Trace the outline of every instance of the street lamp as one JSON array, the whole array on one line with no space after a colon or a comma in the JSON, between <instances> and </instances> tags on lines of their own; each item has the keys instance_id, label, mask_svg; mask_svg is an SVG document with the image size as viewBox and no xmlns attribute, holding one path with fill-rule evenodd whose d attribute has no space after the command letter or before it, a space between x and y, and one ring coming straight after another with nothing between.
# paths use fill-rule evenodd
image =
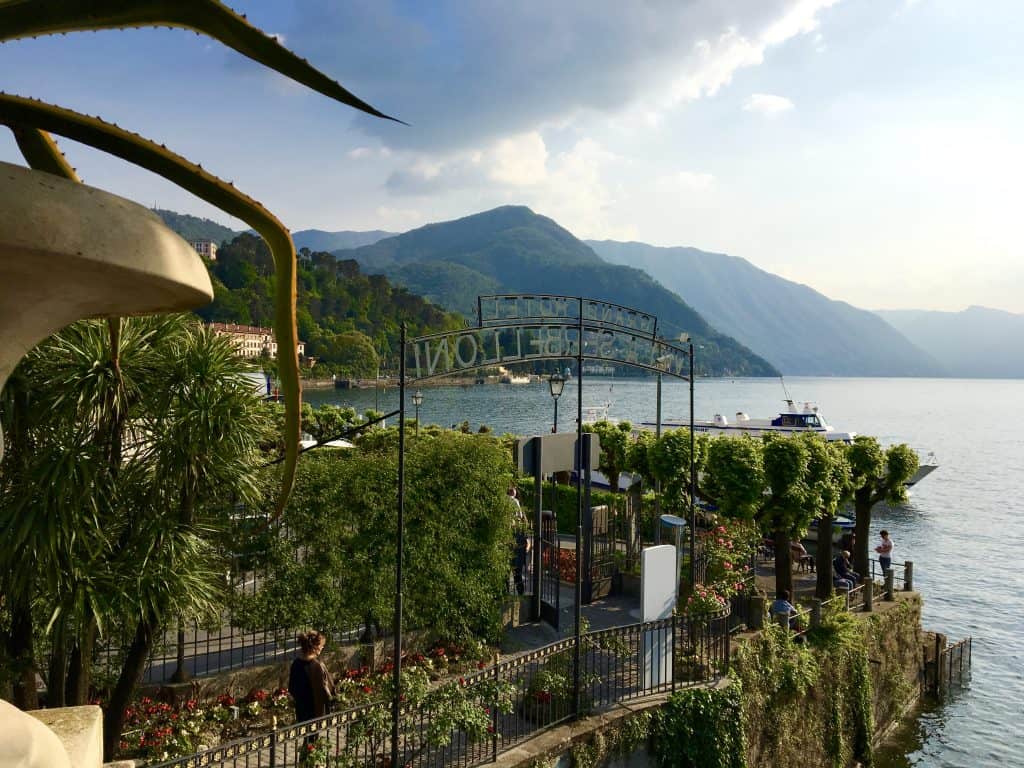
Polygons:
<instances>
[{"instance_id":1,"label":"street lamp","mask_svg":"<svg viewBox=\"0 0 1024 768\"><path fill-rule=\"evenodd\" d=\"M423 401L423 393L418 389L412 396L412 401L415 408L416 434L418 437L419 429L419 408Z\"/></svg>"},{"instance_id":2,"label":"street lamp","mask_svg":"<svg viewBox=\"0 0 1024 768\"><path fill-rule=\"evenodd\" d=\"M550 394L554 401L554 421L552 433L557 433L558 419L558 400L563 391L566 379L561 373L556 373L548 379Z\"/></svg>"},{"instance_id":3,"label":"street lamp","mask_svg":"<svg viewBox=\"0 0 1024 768\"><path fill-rule=\"evenodd\" d=\"M662 430L662 376L667 364L671 361L673 355L667 354L655 359L655 365L657 369L656 390L656 430L655 435L656 439L660 439ZM659 479L655 481L655 514L656 518L661 516L660 508L661 492L661 481ZM661 533L660 526L656 526L655 544L660 544L661 538Z\"/></svg>"}]
</instances>

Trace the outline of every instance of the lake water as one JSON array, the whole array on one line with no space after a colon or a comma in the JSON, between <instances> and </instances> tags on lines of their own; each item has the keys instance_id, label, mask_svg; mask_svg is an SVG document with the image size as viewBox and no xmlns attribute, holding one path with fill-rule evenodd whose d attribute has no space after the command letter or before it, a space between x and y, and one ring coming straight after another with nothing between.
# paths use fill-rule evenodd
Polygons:
<instances>
[{"instance_id":1,"label":"lake water","mask_svg":"<svg viewBox=\"0 0 1024 768\"><path fill-rule=\"evenodd\" d=\"M909 766L972 768L979 766L1024 767L1024 566L1024 416L1024 380L989 380L791 378L785 384L795 400L814 400L835 428L876 436L885 444L904 441L925 454L933 452L941 467L916 488L910 503L901 509L875 509L872 538L885 526L897 544L893 559L915 561L915 584L924 596L924 626L955 639L973 635L973 669L969 686L941 706L923 711L876 760L882 768ZM424 388L421 421L449 426L467 419L474 430L483 423L498 432L543 433L551 429L553 407L546 383L538 384ZM785 396L778 379L709 379L696 382L695 413L698 419L721 413L731 418L739 409L757 418L777 413ZM584 408L610 404L610 417L653 422L657 410L654 380L592 378L583 381ZM386 410L397 408L397 391L308 391L304 397L314 405L326 402ZM667 380L663 387L663 419L688 417L688 384ZM569 381L560 402L559 431L572 431L576 412L576 384Z\"/></svg>"}]
</instances>

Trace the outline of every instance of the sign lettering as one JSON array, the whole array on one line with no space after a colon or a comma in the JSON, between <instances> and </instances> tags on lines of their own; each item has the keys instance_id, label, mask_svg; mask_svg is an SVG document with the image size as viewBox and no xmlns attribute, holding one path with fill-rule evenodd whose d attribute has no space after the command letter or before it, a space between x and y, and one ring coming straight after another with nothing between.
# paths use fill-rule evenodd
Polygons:
<instances>
[{"instance_id":1,"label":"sign lettering","mask_svg":"<svg viewBox=\"0 0 1024 768\"><path fill-rule=\"evenodd\" d=\"M547 323L496 325L461 330L410 341L407 360L412 378L425 378L466 371L500 363L505 365L532 360L576 358L580 349L580 330L578 324L555 324ZM670 375L685 378L689 370L688 351L665 342L615 328L584 324L582 338L582 358L627 364L662 371Z\"/></svg>"}]
</instances>

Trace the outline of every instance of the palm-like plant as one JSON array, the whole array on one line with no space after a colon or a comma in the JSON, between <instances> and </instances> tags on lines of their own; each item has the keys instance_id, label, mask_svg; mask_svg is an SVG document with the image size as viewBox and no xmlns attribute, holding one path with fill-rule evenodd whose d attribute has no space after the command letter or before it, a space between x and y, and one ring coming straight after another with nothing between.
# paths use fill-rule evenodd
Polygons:
<instances>
[{"instance_id":1,"label":"palm-like plant","mask_svg":"<svg viewBox=\"0 0 1024 768\"><path fill-rule=\"evenodd\" d=\"M106 755L112 756L128 704L154 642L172 616L201 614L214 608L222 598L208 530L234 501L254 501L257 491L254 476L260 457L258 446L268 417L230 343L183 316L131 319L109 324L90 320L70 327L31 353L16 378L16 390L30 393L13 412L21 416L21 427L13 432L8 462L18 461L18 472L5 472L0 505L0 529L7 535L0 551L0 569L8 575L12 607L27 610L33 599L52 617L54 658L48 687L53 693L69 689L69 703L82 703L88 688L88 664L95 634L117 627L129 630L131 638L107 711L104 740ZM14 567L26 555L33 559L32 569Z\"/></svg>"}]
</instances>

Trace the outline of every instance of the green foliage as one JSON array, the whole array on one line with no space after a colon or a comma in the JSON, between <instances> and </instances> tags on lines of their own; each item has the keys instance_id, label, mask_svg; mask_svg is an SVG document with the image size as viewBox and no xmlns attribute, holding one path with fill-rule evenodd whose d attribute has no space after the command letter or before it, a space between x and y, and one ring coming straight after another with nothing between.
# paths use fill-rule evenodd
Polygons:
<instances>
[{"instance_id":1,"label":"green foliage","mask_svg":"<svg viewBox=\"0 0 1024 768\"><path fill-rule=\"evenodd\" d=\"M160 216L167 226L187 240L210 240L219 246L224 241L233 239L238 233L223 225L208 219L163 209L154 208L153 212Z\"/></svg>"},{"instance_id":2,"label":"green foliage","mask_svg":"<svg viewBox=\"0 0 1024 768\"><path fill-rule=\"evenodd\" d=\"M153 637L172 616L201 617L222 608L223 573L212 546L235 501L256 499L255 467L265 460L257 449L270 422L229 342L199 326L192 317L179 316L79 322L47 340L25 359L6 391L17 406L4 414L19 424L0 476L1 572L6 573L3 591L15 605L31 600L62 664L75 646L89 648L96 632ZM135 670L125 666L120 681L128 695L135 684ZM35 562L33 570L18 567L26 556Z\"/></svg>"},{"instance_id":3,"label":"green foliage","mask_svg":"<svg viewBox=\"0 0 1024 768\"><path fill-rule=\"evenodd\" d=\"M738 680L723 688L693 688L673 693L665 706L660 709L654 717L650 728L654 756L661 768L746 768L746 744L743 723L743 709L742 688Z\"/></svg>"},{"instance_id":4,"label":"green foliage","mask_svg":"<svg viewBox=\"0 0 1024 768\"><path fill-rule=\"evenodd\" d=\"M410 336L463 327L462 319L392 284L383 276L363 274L355 261L339 261L329 253L315 252L297 263L297 314L300 336L306 344L306 355L318 359L314 372L365 378L375 376L379 360L392 370L397 367L400 326L404 319ZM210 265L215 291L214 302L196 311L206 321L264 325L270 323L273 306L272 263L265 242L252 234L242 233L221 248L216 261Z\"/></svg>"},{"instance_id":5,"label":"green foliage","mask_svg":"<svg viewBox=\"0 0 1024 768\"><path fill-rule=\"evenodd\" d=\"M252 626L316 626L343 629L363 623L376 628L390 621L393 606L397 479L397 453L391 440L380 439L374 447L309 455L303 461L285 529L267 538L267 580L255 597L242 598L241 611ZM459 640L472 636L495 639L500 625L500 599L506 589L512 521L506 494L511 474L510 459L493 437L444 432L408 441L406 462L405 611L407 626L433 629L444 640ZM390 430L375 430L373 434L387 436Z\"/></svg>"},{"instance_id":6,"label":"green foliage","mask_svg":"<svg viewBox=\"0 0 1024 768\"><path fill-rule=\"evenodd\" d=\"M667 431L649 447L648 460L653 476L662 483L663 505L668 511L682 515L689 506L690 468L690 433L688 429L675 429ZM702 471L706 454L707 438L702 435L694 435L694 453L695 469L698 473Z\"/></svg>"},{"instance_id":7,"label":"green foliage","mask_svg":"<svg viewBox=\"0 0 1024 768\"><path fill-rule=\"evenodd\" d=\"M629 442L626 449L625 464L626 470L639 475L646 486L653 487L655 479L651 458L653 447L656 441L654 433L647 431L641 431Z\"/></svg>"},{"instance_id":8,"label":"green foliage","mask_svg":"<svg viewBox=\"0 0 1024 768\"><path fill-rule=\"evenodd\" d=\"M896 504L906 501L906 483L917 470L919 465L917 455L906 444L899 444L883 450L875 437L857 436L847 450L848 461L851 468L851 482L856 522L856 541L854 549L854 568L859 573L868 573L870 523L874 504L884 501Z\"/></svg>"},{"instance_id":9,"label":"green foliage","mask_svg":"<svg viewBox=\"0 0 1024 768\"><path fill-rule=\"evenodd\" d=\"M849 765L852 759L870 765L873 728L871 709L872 693L863 623L846 611L827 611L820 626L808 632L806 644L794 643L790 632L771 624L758 636L740 646L732 672L742 680L748 730L760 734L763 741L756 746L763 763L787 763L797 759L813 760L815 747L837 768ZM820 742L804 739L792 743L792 735L799 729L806 734L820 733Z\"/></svg>"},{"instance_id":10,"label":"green foliage","mask_svg":"<svg viewBox=\"0 0 1024 768\"><path fill-rule=\"evenodd\" d=\"M617 492L619 488L619 475L625 470L627 461L626 457L632 425L628 422L613 423L606 420L602 420L591 424L584 424L584 431L592 432L598 435L600 443L599 471L607 477L613 492Z\"/></svg>"},{"instance_id":11,"label":"green foliage","mask_svg":"<svg viewBox=\"0 0 1024 768\"><path fill-rule=\"evenodd\" d=\"M723 515L734 518L753 519L763 500L766 484L763 456L760 443L749 437L734 438L722 436L711 439L708 446L705 476L702 481L702 489L713 499Z\"/></svg>"},{"instance_id":12,"label":"green foliage","mask_svg":"<svg viewBox=\"0 0 1024 768\"><path fill-rule=\"evenodd\" d=\"M543 509L552 510L555 514L559 533L572 534L576 531L577 509L577 497L575 485L563 485L545 482L542 489ZM520 478L517 483L522 508L531 521L534 504L534 484L532 478ZM614 515L621 504L621 495L594 489L590 496L592 506L607 505Z\"/></svg>"}]
</instances>

